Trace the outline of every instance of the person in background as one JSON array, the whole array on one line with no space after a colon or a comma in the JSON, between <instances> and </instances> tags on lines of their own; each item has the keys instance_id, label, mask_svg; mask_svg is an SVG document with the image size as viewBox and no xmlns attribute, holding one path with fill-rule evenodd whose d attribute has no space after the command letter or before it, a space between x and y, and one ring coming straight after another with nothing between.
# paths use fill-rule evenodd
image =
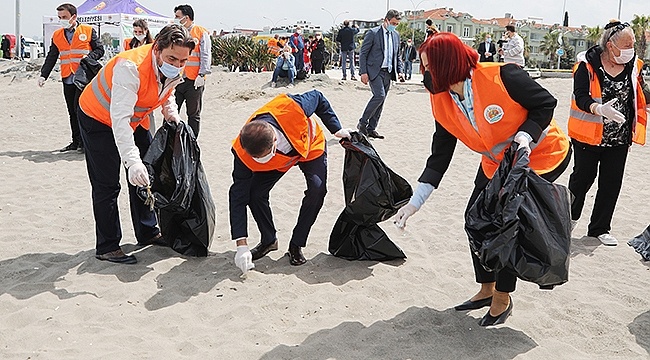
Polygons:
<instances>
[{"instance_id":1,"label":"person in background","mask_svg":"<svg viewBox=\"0 0 650 360\"><path fill-rule=\"evenodd\" d=\"M366 32L360 52L360 62L359 71L361 78L361 82L365 85L369 84L373 95L367 104L357 126L360 133L372 138L381 139L385 138L376 131L386 97L389 90L391 80L396 81L404 81L401 58L398 56L400 40L396 28L400 21L400 12L391 8L387 13L381 25Z\"/></svg>"},{"instance_id":2,"label":"person in background","mask_svg":"<svg viewBox=\"0 0 650 360\"><path fill-rule=\"evenodd\" d=\"M307 41L305 41L304 46L304 53L303 51L304 57L303 55L304 64L303 69L308 73L312 72L311 55L311 45L314 40L314 36L313 35L309 35Z\"/></svg>"},{"instance_id":3,"label":"person in background","mask_svg":"<svg viewBox=\"0 0 650 360\"><path fill-rule=\"evenodd\" d=\"M21 50L20 59L23 60L24 60L25 56L25 49L27 46L27 44L25 38L24 39L23 35L20 35ZM38 57L38 54L36 54L36 57Z\"/></svg>"},{"instance_id":4,"label":"person in background","mask_svg":"<svg viewBox=\"0 0 650 360\"><path fill-rule=\"evenodd\" d=\"M2 57L5 59L9 59L11 58L10 54L11 42L9 36L3 35L2 36L2 40L0 46L1 51L2 49Z\"/></svg>"},{"instance_id":5,"label":"person in background","mask_svg":"<svg viewBox=\"0 0 650 360\"><path fill-rule=\"evenodd\" d=\"M432 20L431 19L427 19L425 23L426 23L426 37L427 39L435 34L439 32L437 27L434 25Z\"/></svg>"},{"instance_id":6,"label":"person in background","mask_svg":"<svg viewBox=\"0 0 650 360\"><path fill-rule=\"evenodd\" d=\"M81 59L85 57L95 60L101 59L104 54L104 49L94 28L90 25L82 24L77 21L77 8L68 2L57 7L58 18L62 28L58 29L53 33L51 45L42 67L38 81L38 86L42 88L60 57L61 63L60 69L63 86L63 90L68 112L71 131L72 142L59 151L63 152L76 150L83 151L84 145L81 138L77 113L77 106L81 92L73 82L73 76L79 66Z\"/></svg>"},{"instance_id":7,"label":"person in background","mask_svg":"<svg viewBox=\"0 0 650 360\"><path fill-rule=\"evenodd\" d=\"M229 207L231 235L237 246L235 263L244 273L254 267L253 261L262 258L270 252L278 249L278 241L269 202L269 194L277 182L294 166L298 166L303 173L307 186L294 230L289 243L288 253L291 265L298 266L307 262L301 251L306 245L308 235L322 207L327 190L327 163L326 140L321 126L310 118L314 113L318 116L328 130L338 138L350 138L350 131L342 128L339 120L325 96L317 89L299 95L281 94L253 113L241 130L238 137L233 141L232 152L234 156L233 183L229 192ZM248 249L247 208L249 208L258 227L261 237L259 244L253 249Z\"/></svg>"},{"instance_id":8,"label":"person in background","mask_svg":"<svg viewBox=\"0 0 650 360\"><path fill-rule=\"evenodd\" d=\"M132 50L122 52L108 62L85 88L79 100L78 110L81 132L86 148L86 163L91 186L96 238L96 258L103 261L125 264L137 263L135 256L125 254L120 246L122 234L118 209L118 196L120 192L120 167L125 168L129 185L129 202L132 222L138 244L143 246L153 244L162 238L155 214L137 195L136 186L149 186L149 174L141 159L146 153L152 141L149 115L160 106L165 121L178 123L180 119L173 96L175 86L182 82L182 68L189 61L191 51L196 47L195 40L184 27L173 24L163 28L157 36L153 44L144 45Z\"/></svg>"},{"instance_id":9,"label":"person in background","mask_svg":"<svg viewBox=\"0 0 650 360\"><path fill-rule=\"evenodd\" d=\"M207 29L198 25L194 24L194 9L189 5L179 5L174 8L175 16L175 23L183 26L189 31L191 36L198 39L195 49L191 52L190 58L184 69L184 81L176 87L175 97L179 112L184 102L186 107L187 122L198 139L200 128L200 120L203 101L203 95L206 75L211 74L212 56L211 52L212 46L211 40Z\"/></svg>"},{"instance_id":10,"label":"person in background","mask_svg":"<svg viewBox=\"0 0 650 360\"><path fill-rule=\"evenodd\" d=\"M412 39L407 39L406 43L402 52L402 58L404 65L404 75L406 80L410 80L412 76L412 66L413 62L417 57L417 51L415 47L412 43Z\"/></svg>"},{"instance_id":11,"label":"person in background","mask_svg":"<svg viewBox=\"0 0 650 360\"><path fill-rule=\"evenodd\" d=\"M290 37L288 41L289 46L292 48L292 52L295 58L295 66L297 71L304 69L304 59L303 55L305 47L304 40L302 33L303 32L302 27L298 26L295 31Z\"/></svg>"},{"instance_id":12,"label":"person in background","mask_svg":"<svg viewBox=\"0 0 650 360\"><path fill-rule=\"evenodd\" d=\"M270 53L276 56L280 56L281 49L279 46L279 35L275 33L274 37L268 40L267 45L268 49Z\"/></svg>"},{"instance_id":13,"label":"person in background","mask_svg":"<svg viewBox=\"0 0 650 360\"><path fill-rule=\"evenodd\" d=\"M312 73L317 74L324 73L324 67L325 45L324 41L322 38L322 33L317 32L314 39L311 43L310 47L311 49L311 53Z\"/></svg>"},{"instance_id":14,"label":"person in background","mask_svg":"<svg viewBox=\"0 0 650 360\"><path fill-rule=\"evenodd\" d=\"M359 32L359 28L355 25L350 26L350 21L346 19L343 23L343 28L339 30L336 40L340 47L340 64L342 71L342 80L346 80L347 76L346 71L347 67L347 62L349 59L349 67L351 78L351 80L356 81L355 72L355 52L356 44L355 37Z\"/></svg>"},{"instance_id":15,"label":"person in background","mask_svg":"<svg viewBox=\"0 0 650 360\"><path fill-rule=\"evenodd\" d=\"M570 142L552 117L558 101L534 80L521 67L511 64L479 63L476 50L464 44L460 38L453 33L443 32L431 36L420 48L421 69L424 75L424 85L432 95L430 99L435 126L430 155L415 191L408 204L400 209L394 220L399 229L404 227L408 218L418 211L434 190L438 188L443 177L450 164L458 139L473 151L483 154L474 182L474 188L466 209L468 211L495 173L509 145L515 142L517 147L525 149L529 155L529 167L543 178L551 182L557 179L568 166L570 159ZM504 323L512 312L513 305L510 295L515 289L517 276L508 268L495 272L489 272L482 266L478 257L471 251L476 281L482 285L479 292L465 302L455 307L457 311L471 310L489 306L489 310L479 322L480 327Z\"/></svg>"},{"instance_id":16,"label":"person in background","mask_svg":"<svg viewBox=\"0 0 650 360\"><path fill-rule=\"evenodd\" d=\"M526 66L525 65L524 52L524 40L520 35L516 33L516 29L514 25L507 25L506 27L505 36L508 41L503 44L503 48L499 49L499 54L502 56L505 63L514 63L522 67Z\"/></svg>"},{"instance_id":17,"label":"person in background","mask_svg":"<svg viewBox=\"0 0 650 360\"><path fill-rule=\"evenodd\" d=\"M490 34L486 34L484 42L479 43L478 52L480 56L479 62L494 62L494 56L496 53L496 47L494 43L492 43L492 39Z\"/></svg>"},{"instance_id":18,"label":"person in background","mask_svg":"<svg viewBox=\"0 0 650 360\"><path fill-rule=\"evenodd\" d=\"M282 54L277 58L276 65L275 69L272 76L271 87L274 88L277 86L278 77L284 77L288 78L289 82L288 87L294 87L294 81L297 71L295 65L295 58L292 54L292 49L290 46L286 45L283 50Z\"/></svg>"},{"instance_id":19,"label":"person in background","mask_svg":"<svg viewBox=\"0 0 650 360\"><path fill-rule=\"evenodd\" d=\"M149 31L148 25L145 19L138 19L133 22L133 31L134 37L125 40L124 47L125 50L129 50L143 45L152 43L153 39Z\"/></svg>"},{"instance_id":20,"label":"person in background","mask_svg":"<svg viewBox=\"0 0 650 360\"><path fill-rule=\"evenodd\" d=\"M598 238L603 245L617 246L618 241L610 232L612 219L622 185L627 155L633 142L644 146L646 135L647 113L646 105L650 99L641 71L643 63L635 54L635 35L629 24L618 21L612 21L605 26L598 44L577 55L578 61L574 67L574 87L568 124L569 135L575 149L573 171L569 180L569 189L575 197L571 208L573 229L581 216L587 193L598 175L598 187L586 236Z\"/></svg>"}]
</instances>

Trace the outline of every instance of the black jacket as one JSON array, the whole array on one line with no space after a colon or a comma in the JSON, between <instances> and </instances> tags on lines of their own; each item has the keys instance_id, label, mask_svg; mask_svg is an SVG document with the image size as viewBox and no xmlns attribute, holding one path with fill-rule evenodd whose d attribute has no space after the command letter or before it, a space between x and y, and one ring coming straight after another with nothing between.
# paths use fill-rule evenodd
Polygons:
<instances>
[{"instance_id":1,"label":"black jacket","mask_svg":"<svg viewBox=\"0 0 650 360\"><path fill-rule=\"evenodd\" d=\"M414 61L417 57L417 51L414 45L405 45L404 49L402 53L402 60L405 61L410 61L410 62ZM408 53L408 59L407 56L407 51Z\"/></svg>"},{"instance_id":2,"label":"black jacket","mask_svg":"<svg viewBox=\"0 0 650 360\"><path fill-rule=\"evenodd\" d=\"M355 39L355 35L359 33L359 29L355 27L356 28L351 28L350 26L346 26L340 30L335 41L340 43L340 47L341 51L349 51L354 50L356 46Z\"/></svg>"},{"instance_id":3,"label":"black jacket","mask_svg":"<svg viewBox=\"0 0 650 360\"><path fill-rule=\"evenodd\" d=\"M314 41L316 45L311 45L311 59L316 60L320 60L324 59L325 45L324 40L322 39L317 40L319 41L314 40Z\"/></svg>"},{"instance_id":4,"label":"black jacket","mask_svg":"<svg viewBox=\"0 0 650 360\"><path fill-rule=\"evenodd\" d=\"M43 65L41 69L41 77L47 79L55 65L59 57L60 52L58 48L54 43L54 41L52 41L50 48L46 57ZM91 50L87 57L94 60L98 60L102 58L104 54L104 49L94 28L93 30L90 43L91 47Z\"/></svg>"}]
</instances>

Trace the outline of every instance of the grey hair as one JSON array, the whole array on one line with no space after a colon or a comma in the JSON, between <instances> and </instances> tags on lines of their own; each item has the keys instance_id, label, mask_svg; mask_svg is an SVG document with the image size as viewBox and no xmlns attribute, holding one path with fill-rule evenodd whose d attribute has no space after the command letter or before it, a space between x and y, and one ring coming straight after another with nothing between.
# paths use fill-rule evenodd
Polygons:
<instances>
[{"instance_id":1,"label":"grey hair","mask_svg":"<svg viewBox=\"0 0 650 360\"><path fill-rule=\"evenodd\" d=\"M598 42L598 45L601 50L604 51L606 50L606 44L611 41L611 42L615 42L622 37L625 32L629 32L634 38L634 33L631 27L628 26L619 31L615 25L614 27L604 30Z\"/></svg>"},{"instance_id":2,"label":"grey hair","mask_svg":"<svg viewBox=\"0 0 650 360\"><path fill-rule=\"evenodd\" d=\"M190 52L196 45L196 40L192 37L186 28L177 24L171 24L164 27L156 36L154 42L154 48L161 50L174 46L178 46L188 48Z\"/></svg>"}]
</instances>

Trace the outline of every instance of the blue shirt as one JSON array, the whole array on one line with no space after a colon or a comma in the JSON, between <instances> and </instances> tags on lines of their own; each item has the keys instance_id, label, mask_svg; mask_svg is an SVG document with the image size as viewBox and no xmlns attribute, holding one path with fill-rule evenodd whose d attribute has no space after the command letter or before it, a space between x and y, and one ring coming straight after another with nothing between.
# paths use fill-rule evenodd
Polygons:
<instances>
[{"instance_id":1,"label":"blue shirt","mask_svg":"<svg viewBox=\"0 0 650 360\"><path fill-rule=\"evenodd\" d=\"M392 62L394 52L393 45L393 38L391 32L386 29L383 26L381 30L384 37L384 59L382 64L382 68L387 68L389 73L392 71L393 61Z\"/></svg>"}]
</instances>

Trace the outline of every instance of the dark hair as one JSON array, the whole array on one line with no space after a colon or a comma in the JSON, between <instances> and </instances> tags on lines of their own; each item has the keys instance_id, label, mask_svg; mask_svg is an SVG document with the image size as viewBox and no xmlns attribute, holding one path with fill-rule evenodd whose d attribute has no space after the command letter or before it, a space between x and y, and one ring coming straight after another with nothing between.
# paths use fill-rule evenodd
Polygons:
<instances>
[{"instance_id":1,"label":"dark hair","mask_svg":"<svg viewBox=\"0 0 650 360\"><path fill-rule=\"evenodd\" d=\"M344 20L343 25L347 27L348 25L349 27L349 22L350 24L349 20Z\"/></svg>"},{"instance_id":2,"label":"dark hair","mask_svg":"<svg viewBox=\"0 0 650 360\"><path fill-rule=\"evenodd\" d=\"M145 35L144 44L149 44L153 42L146 20L142 19L139 19L134 21L132 26L134 27L138 27L142 28L145 32ZM130 42L130 47L133 48L137 45L141 45L134 35Z\"/></svg>"},{"instance_id":3,"label":"dark hair","mask_svg":"<svg viewBox=\"0 0 650 360\"><path fill-rule=\"evenodd\" d=\"M431 75L435 93L446 91L454 84L463 81L470 76L471 70L476 67L479 56L476 50L463 43L461 39L455 34L447 32L440 32L428 38L419 48L420 58L425 53L428 63L426 69L421 62L421 72L429 71Z\"/></svg>"},{"instance_id":4,"label":"dark hair","mask_svg":"<svg viewBox=\"0 0 650 360\"><path fill-rule=\"evenodd\" d=\"M514 32L516 32L515 27L516 26L510 25L506 25L506 27L505 27L507 31Z\"/></svg>"},{"instance_id":5,"label":"dark hair","mask_svg":"<svg viewBox=\"0 0 650 360\"><path fill-rule=\"evenodd\" d=\"M72 4L68 3L64 3L64 4L59 5L56 10L59 11L67 11L69 12L71 16L73 16L77 14L77 8Z\"/></svg>"},{"instance_id":6,"label":"dark hair","mask_svg":"<svg viewBox=\"0 0 650 360\"><path fill-rule=\"evenodd\" d=\"M264 121L254 120L246 124L240 131L240 142L245 151L250 155L254 157L262 156L273 147L273 143L275 134L270 124Z\"/></svg>"},{"instance_id":7,"label":"dark hair","mask_svg":"<svg viewBox=\"0 0 650 360\"><path fill-rule=\"evenodd\" d=\"M196 47L196 40L191 36L186 28L180 25L175 24L171 24L164 27L156 36L154 42L154 48L161 50L175 46L187 47L190 51Z\"/></svg>"},{"instance_id":8,"label":"dark hair","mask_svg":"<svg viewBox=\"0 0 650 360\"><path fill-rule=\"evenodd\" d=\"M390 20L394 18L398 20L401 20L401 15L399 11L398 10L390 9L386 14L385 19L390 21Z\"/></svg>"},{"instance_id":9,"label":"dark hair","mask_svg":"<svg viewBox=\"0 0 650 360\"><path fill-rule=\"evenodd\" d=\"M179 11L179 9L184 16L188 16L191 21L194 21L194 13L193 9L190 5L186 4L184 5L179 5L174 8L174 12Z\"/></svg>"},{"instance_id":10,"label":"dark hair","mask_svg":"<svg viewBox=\"0 0 650 360\"><path fill-rule=\"evenodd\" d=\"M427 19L426 21L426 25L431 26L433 23L431 19Z\"/></svg>"}]
</instances>

